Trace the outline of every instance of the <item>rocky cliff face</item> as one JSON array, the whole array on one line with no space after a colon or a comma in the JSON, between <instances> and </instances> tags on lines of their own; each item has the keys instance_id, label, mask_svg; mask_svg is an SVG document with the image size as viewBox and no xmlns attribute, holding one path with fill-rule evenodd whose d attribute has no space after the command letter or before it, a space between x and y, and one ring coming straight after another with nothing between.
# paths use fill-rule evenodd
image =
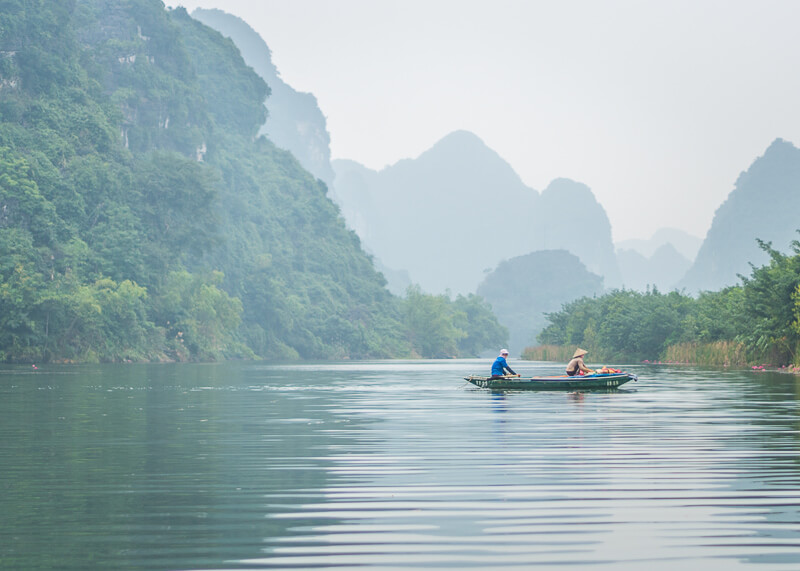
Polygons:
<instances>
[{"instance_id":1,"label":"rocky cliff face","mask_svg":"<svg viewBox=\"0 0 800 571\"><path fill-rule=\"evenodd\" d=\"M298 160L304 168L331 187L334 175L330 162L330 140L325 119L313 94L298 92L284 82L271 59L271 52L267 44L249 25L239 18L216 9L207 10L198 8L192 12L191 16L231 39L239 49L245 62L259 74L270 87L272 93L267 100L268 118L260 131L279 147L290 151Z\"/></svg>"},{"instance_id":2,"label":"rocky cliff face","mask_svg":"<svg viewBox=\"0 0 800 571\"><path fill-rule=\"evenodd\" d=\"M775 249L786 252L792 240L798 238L800 202L800 150L790 143L778 138L738 179L734 189L716 212L710 229L699 251L695 261L679 285L691 292L706 290L715 290L738 282L738 274L749 275L750 263L761 266L768 261L767 255L757 246L756 238L770 242Z\"/></svg>"}]
</instances>

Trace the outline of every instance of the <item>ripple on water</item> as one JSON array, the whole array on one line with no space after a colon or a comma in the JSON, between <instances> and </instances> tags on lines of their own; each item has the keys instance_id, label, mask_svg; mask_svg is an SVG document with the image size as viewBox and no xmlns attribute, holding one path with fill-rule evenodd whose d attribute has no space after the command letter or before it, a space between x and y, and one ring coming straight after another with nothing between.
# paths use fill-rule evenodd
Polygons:
<instances>
[{"instance_id":1,"label":"ripple on water","mask_svg":"<svg viewBox=\"0 0 800 571\"><path fill-rule=\"evenodd\" d=\"M476 361L282 365L233 364L222 367L142 368L140 379L129 369L94 367L85 377L36 375L2 385L0 436L13 463L4 464L4 517L0 521L5 545L0 554L14 568L45 568L57 558L63 568L282 569L542 568L623 570L724 569L800 569L800 424L793 378L681 368L641 368L634 390L598 393L500 393L465 387L460 378L487 365ZM552 365L531 363L521 367L525 373L551 372Z\"/></svg>"}]
</instances>

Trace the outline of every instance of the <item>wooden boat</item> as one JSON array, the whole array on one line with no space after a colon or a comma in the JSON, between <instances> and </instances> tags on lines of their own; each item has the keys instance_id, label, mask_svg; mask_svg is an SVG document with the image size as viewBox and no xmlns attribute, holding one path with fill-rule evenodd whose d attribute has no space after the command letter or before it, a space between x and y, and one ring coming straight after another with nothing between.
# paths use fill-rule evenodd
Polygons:
<instances>
[{"instance_id":1,"label":"wooden boat","mask_svg":"<svg viewBox=\"0 0 800 571\"><path fill-rule=\"evenodd\" d=\"M616 388L632 380L638 382L638 376L623 372L619 373L593 374L580 376L555 376L524 378L513 376L506 376L499 378L494 378L483 376L473 376L465 377L465 380L481 388L498 390L596 390Z\"/></svg>"}]
</instances>

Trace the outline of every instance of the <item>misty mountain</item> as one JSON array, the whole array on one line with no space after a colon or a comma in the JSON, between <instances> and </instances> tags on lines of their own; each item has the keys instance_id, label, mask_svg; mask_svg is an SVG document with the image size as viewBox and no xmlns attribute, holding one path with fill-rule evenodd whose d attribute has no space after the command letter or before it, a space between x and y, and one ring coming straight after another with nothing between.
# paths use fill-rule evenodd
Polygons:
<instances>
[{"instance_id":1,"label":"misty mountain","mask_svg":"<svg viewBox=\"0 0 800 571\"><path fill-rule=\"evenodd\" d=\"M499 321L510 330L509 349L512 355L518 354L527 346L535 344L536 335L548 324L544 313L559 311L563 304L582 297L600 294L603 290L603 279L587 270L585 265L574 255L564 250L546 250L532 253L501 262L494 271L487 275L476 291L489 302Z\"/></svg>"},{"instance_id":2,"label":"misty mountain","mask_svg":"<svg viewBox=\"0 0 800 571\"><path fill-rule=\"evenodd\" d=\"M271 93L266 103L268 114L266 122L262 127L259 134L264 134L279 147L290 151L304 168L331 187L334 177L330 162L330 139L325 119L313 94L298 92L283 81L271 58L271 51L263 39L245 22L237 17L219 10L196 8L191 16L232 40L241 53L244 60L270 87Z\"/></svg>"},{"instance_id":3,"label":"misty mountain","mask_svg":"<svg viewBox=\"0 0 800 571\"><path fill-rule=\"evenodd\" d=\"M537 192L525 186L509 164L471 133L459 131L447 136L417 158L403 160L377 173L351 161L333 161L336 174L333 198L338 202L348 223L359 235L366 248L388 267L407 270L412 280L428 292L441 293L448 289L456 293L474 292L486 269L492 269L499 260L534 250L536 239L531 231L533 214L539 197Z\"/></svg>"},{"instance_id":4,"label":"misty mountain","mask_svg":"<svg viewBox=\"0 0 800 571\"><path fill-rule=\"evenodd\" d=\"M632 239L621 241L615 244L616 250L632 250L637 252L646 258L653 256L657 249L666 244L672 245L682 256L690 261L694 260L703 241L701 238L692 235L682 230L674 228L660 228L648 239Z\"/></svg>"},{"instance_id":5,"label":"misty mountain","mask_svg":"<svg viewBox=\"0 0 800 571\"><path fill-rule=\"evenodd\" d=\"M380 171L371 170L353 161L332 161L336 176L332 198L338 203L349 226L357 232L365 247L386 267L407 270L412 281L419 284L426 292L472 293L486 273L496 267L500 261L548 248L565 248L579 256L590 269L606 276L611 285L618 283L619 277L608 218L587 186L567 179L554 180L541 194L525 185L509 164L478 137L468 131L457 131L446 136L416 159L405 159Z\"/></svg>"},{"instance_id":6,"label":"misty mountain","mask_svg":"<svg viewBox=\"0 0 800 571\"><path fill-rule=\"evenodd\" d=\"M691 265L691 261L685 257L670 243L664 243L649 258L632 249L621 249L617 251L617 257L622 276L623 286L627 289L642 291L653 286L662 291L669 291L673 289Z\"/></svg>"},{"instance_id":7,"label":"misty mountain","mask_svg":"<svg viewBox=\"0 0 800 571\"><path fill-rule=\"evenodd\" d=\"M786 252L792 240L798 239L797 231L800 226L800 219L797 214L800 210L800 150L790 143L778 138L768 147L763 156L756 159L747 171L740 175L733 190L723 204L717 209L710 229L699 251L696 259L679 285L691 292L703 290L715 290L738 282L737 274L750 275L750 262L758 266L768 263L768 256L757 245L756 238L772 243L775 249Z\"/></svg>"},{"instance_id":8,"label":"misty mountain","mask_svg":"<svg viewBox=\"0 0 800 571\"><path fill-rule=\"evenodd\" d=\"M591 272L603 276L607 287L616 287L620 285L621 279L612 240L611 226L604 209L597 201L587 185L564 178L553 180L542 193L538 211L539 243L537 249L564 249L578 256Z\"/></svg>"}]
</instances>

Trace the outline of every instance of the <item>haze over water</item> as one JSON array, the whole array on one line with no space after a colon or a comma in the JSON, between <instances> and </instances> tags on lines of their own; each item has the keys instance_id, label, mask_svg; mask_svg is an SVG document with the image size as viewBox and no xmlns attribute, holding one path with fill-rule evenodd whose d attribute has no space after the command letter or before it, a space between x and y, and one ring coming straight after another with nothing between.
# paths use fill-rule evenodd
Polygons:
<instances>
[{"instance_id":1,"label":"haze over water","mask_svg":"<svg viewBox=\"0 0 800 571\"><path fill-rule=\"evenodd\" d=\"M798 468L797 386L795 376L673 367L631 367L641 380L613 393L493 393L468 387L460 377L487 369L487 361L397 361L282 366L263 364L92 366L24 368L7 367L0 372L0 435L6 460L2 474L0 560L4 568L116 569L361 568L528 568L532 565L605 569L797 569L800 564L800 472ZM522 374L557 372L557 364L514 362Z\"/></svg>"}]
</instances>

